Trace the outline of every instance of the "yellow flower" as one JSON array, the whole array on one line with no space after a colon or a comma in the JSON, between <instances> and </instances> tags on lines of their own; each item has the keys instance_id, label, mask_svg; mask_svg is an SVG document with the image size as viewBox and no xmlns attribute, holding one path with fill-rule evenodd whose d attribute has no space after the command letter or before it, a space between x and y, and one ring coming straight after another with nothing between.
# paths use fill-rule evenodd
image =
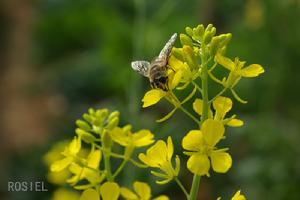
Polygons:
<instances>
[{"instance_id":1,"label":"yellow flower","mask_svg":"<svg viewBox=\"0 0 300 200\"><path fill-rule=\"evenodd\" d=\"M143 104L143 108L151 106L157 103L164 97L168 96L170 92L168 91L164 91L160 89L151 89L145 94L142 100ZM169 90L173 90L178 84L181 79L182 75L182 71L180 70L176 71L175 70L175 74L173 71L169 73L168 78L168 82Z\"/></svg>"},{"instance_id":2,"label":"yellow flower","mask_svg":"<svg viewBox=\"0 0 300 200\"><path fill-rule=\"evenodd\" d=\"M233 196L231 200L246 200L245 196L240 194L240 190L236 192L234 196Z\"/></svg>"},{"instance_id":3,"label":"yellow flower","mask_svg":"<svg viewBox=\"0 0 300 200\"><path fill-rule=\"evenodd\" d=\"M242 120L234 118L237 116L235 115L234 115L229 118L225 118L226 113L230 111L232 107L232 100L229 98L221 96L218 96L213 102L213 107L215 111L215 113L214 115L210 108L208 112L208 118L209 118L220 121L221 122L225 125L231 126L232 127L236 127L241 126L245 123ZM197 98L194 102L193 104L193 108L195 112L201 116L202 114L202 108L203 102L201 99Z\"/></svg>"},{"instance_id":4,"label":"yellow flower","mask_svg":"<svg viewBox=\"0 0 300 200\"><path fill-rule=\"evenodd\" d=\"M52 196L51 200L65 200L70 199L75 200L79 200L80 195L76 192L73 190L69 190L64 188L60 188L58 189L53 192L53 196Z\"/></svg>"},{"instance_id":5,"label":"yellow flower","mask_svg":"<svg viewBox=\"0 0 300 200\"><path fill-rule=\"evenodd\" d=\"M121 196L127 200L150 200L152 195L151 194L151 189L149 185L147 183L135 181L133 185L134 192L126 188L125 187L121 188ZM168 200L170 199L166 196L164 194L153 199L154 200Z\"/></svg>"},{"instance_id":6,"label":"yellow flower","mask_svg":"<svg viewBox=\"0 0 300 200\"><path fill-rule=\"evenodd\" d=\"M245 123L241 120L237 119L235 119L235 115L229 118L225 118L226 113L230 111L232 107L232 100L229 98L221 96L218 96L213 102L213 107L215 110L214 120L222 121L224 125L225 124L229 126L236 127L241 126Z\"/></svg>"},{"instance_id":7,"label":"yellow flower","mask_svg":"<svg viewBox=\"0 0 300 200\"><path fill-rule=\"evenodd\" d=\"M114 142L116 142L122 146L128 146L141 147L149 145L153 143L154 141L154 136L149 130L143 129L137 132L133 133L131 131L131 127L132 126L128 125L123 128L123 129L119 127L114 128L110 133L112 138Z\"/></svg>"},{"instance_id":8,"label":"yellow flower","mask_svg":"<svg viewBox=\"0 0 300 200\"><path fill-rule=\"evenodd\" d=\"M184 152L190 156L187 163L187 168L193 173L201 176L204 175L209 175L210 164L214 171L220 173L226 173L232 165L232 160L230 154L224 152L228 149L220 149L218 150L215 146L222 138L224 134L224 127L222 123L218 121L212 119L208 119L203 122L200 130L192 130L183 138L182 143L183 148L190 152Z\"/></svg>"},{"instance_id":9,"label":"yellow flower","mask_svg":"<svg viewBox=\"0 0 300 200\"><path fill-rule=\"evenodd\" d=\"M121 145L122 146L126 147L125 150L125 159L129 159L134 149L134 148L147 146L153 143L154 141L154 135L148 130L144 129L134 133L131 132L131 125L128 125L122 128L117 127L113 129L110 133L112 140Z\"/></svg>"},{"instance_id":10,"label":"yellow flower","mask_svg":"<svg viewBox=\"0 0 300 200\"><path fill-rule=\"evenodd\" d=\"M63 159L56 161L50 166L50 170L53 171L58 172L64 169L70 165L74 160L78 152L80 151L81 147L81 138L79 137L74 137L74 138L62 154L65 156Z\"/></svg>"},{"instance_id":11,"label":"yellow flower","mask_svg":"<svg viewBox=\"0 0 300 200\"><path fill-rule=\"evenodd\" d=\"M233 61L229 58L225 57L218 53L215 58L216 62L220 64L222 66L230 71L230 73L228 77L224 83L223 83L225 87L230 88L232 88L237 84L241 77L245 77L249 78L252 77L256 77L262 73L264 73L264 69L261 65L257 64L252 64L244 68L244 66L246 62L242 61L241 61L237 58Z\"/></svg>"},{"instance_id":12,"label":"yellow flower","mask_svg":"<svg viewBox=\"0 0 300 200\"><path fill-rule=\"evenodd\" d=\"M240 194L240 190L238 191L237 191L233 197L232 196L231 200L246 200L245 196ZM218 197L217 200L221 200L221 197Z\"/></svg>"},{"instance_id":13,"label":"yellow flower","mask_svg":"<svg viewBox=\"0 0 300 200\"><path fill-rule=\"evenodd\" d=\"M164 180L159 181L155 181L159 184L163 184L167 183L173 179L174 177L178 176L178 175L180 168L180 160L178 156L176 154L175 163L176 161L175 169L173 168L172 163L172 157L174 149L173 150L173 145L171 137L168 137L167 141L167 145L164 141L160 140L158 141L152 146L147 150L146 154L142 153L139 154L139 159L143 162L150 167L157 168L159 168L163 173L159 172L151 171L152 174L159 177L163 179Z\"/></svg>"},{"instance_id":14,"label":"yellow flower","mask_svg":"<svg viewBox=\"0 0 300 200\"><path fill-rule=\"evenodd\" d=\"M101 194L102 200L117 200L120 194L120 188L117 183L111 182L107 182L100 186L100 194L94 189L88 188L90 189L86 189L82 194L80 198L80 200L100 200L100 196Z\"/></svg>"},{"instance_id":15,"label":"yellow flower","mask_svg":"<svg viewBox=\"0 0 300 200\"><path fill-rule=\"evenodd\" d=\"M79 181L85 179L87 179L90 183L95 185L95 184L99 183L103 180L105 175L103 173L102 176L98 170L102 155L100 150L95 150L90 153L86 160L86 166L82 166L76 163L72 163L69 168L70 172L74 175L66 181L72 185L74 185Z\"/></svg>"}]
</instances>

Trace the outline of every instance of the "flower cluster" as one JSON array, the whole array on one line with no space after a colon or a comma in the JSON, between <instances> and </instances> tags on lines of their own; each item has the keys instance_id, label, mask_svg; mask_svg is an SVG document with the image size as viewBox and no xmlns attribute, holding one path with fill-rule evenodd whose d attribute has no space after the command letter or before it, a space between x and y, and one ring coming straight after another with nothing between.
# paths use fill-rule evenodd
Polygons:
<instances>
[{"instance_id":1,"label":"flower cluster","mask_svg":"<svg viewBox=\"0 0 300 200\"><path fill-rule=\"evenodd\" d=\"M186 134L182 134L182 153L188 156L186 164L187 168L194 176L189 192L181 182L180 177L180 159L180 154L173 156L174 148L181 149L173 145L172 136L168 136L167 140L155 140L153 134L150 130L144 129L134 132L130 124L123 126L119 126L119 111L110 112L106 109L90 110L84 114L82 119L76 121L77 128L75 130L76 136L68 143L62 143L48 153L45 157L45 161L50 167L49 179L56 183L66 182L78 190L83 190L80 200L115 200L121 197L128 200L153 200L150 185L136 180L133 184L133 191L125 187L120 186L116 181L116 177L121 173L124 166L128 163L140 168L150 168L150 173L159 178L155 183L164 184L175 181L188 200L196 200L201 176L209 176L212 171L219 173L226 173L231 168L233 161L228 148L220 148L219 141L226 139L227 127L239 127L244 125L244 121L237 118L236 114L229 114L233 106L232 98L241 103L247 103L236 93L236 85L244 78L252 78L264 73L264 68L258 64L252 64L245 66L246 62L242 61L238 58L232 59L226 56L227 46L233 36L229 33L217 35L215 27L210 24L206 27L200 25L194 28L187 27L184 33L180 34L181 47L173 47L167 63L168 90L162 90L158 88L152 89L146 92L142 100L144 108L157 104L160 100L165 99L173 106L172 110L156 122L165 122L179 109L195 123L195 127L191 128ZM209 84L216 84L221 90L216 94L211 94ZM138 158L134 158L134 151L139 148L143 148L149 146L145 153L139 153ZM245 196L238 191L231 200L246 200ZM119 166L112 167L111 159L121 159ZM169 200L167 196L162 195L153 199L157 200ZM226 73L221 74L216 72L220 68L225 68ZM179 98L179 93L188 94L183 99ZM59 178L52 173L64 174Z\"/></svg>"}]
</instances>

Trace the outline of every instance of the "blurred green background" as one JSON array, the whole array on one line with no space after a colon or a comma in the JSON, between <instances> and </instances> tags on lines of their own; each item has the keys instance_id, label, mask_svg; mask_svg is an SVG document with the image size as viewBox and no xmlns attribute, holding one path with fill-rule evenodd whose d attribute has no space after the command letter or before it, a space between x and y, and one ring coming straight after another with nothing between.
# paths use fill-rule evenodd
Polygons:
<instances>
[{"instance_id":1,"label":"blurred green background","mask_svg":"<svg viewBox=\"0 0 300 200\"><path fill-rule=\"evenodd\" d=\"M2 0L0 4L0 64L1 68L0 101L1 112L0 157L0 199L16 200L21 199L50 199L57 186L48 183L46 179L47 167L43 164L42 157L56 141L73 138L75 122L89 107L104 108L121 111L121 125L129 123L134 124L134 130L145 128L152 130L158 139L164 139L171 134L177 147L176 153L181 154L180 142L184 134L195 126L179 111L167 123L159 124L154 121L170 111L167 104L161 103L150 109L141 109L141 99L145 91L149 89L149 82L130 69L130 61L137 59L152 59L160 50L171 34L183 32L186 26L213 23L217 28L218 33L232 32L233 37L228 49L228 56L238 56L249 63L258 63L265 67L265 73L257 79L242 80L238 88L239 94L249 102L245 105L234 103L234 112L245 121L245 126L237 129L228 129L227 139L221 146L229 146L234 162L230 171L226 175L213 173L210 178L202 178L199 199L204 200L216 199L219 195L228 200L239 188L251 200L300 200L300 194L300 105L299 80L300 72L299 63L300 55L300 0L242 0L238 1L196 0L185 1L181 0L128 0ZM153 196L161 193L169 195L171 199L184 199L177 185L173 183L162 186L157 186L148 171L138 170L134 171L129 163L119 181L123 185L132 186L132 180L149 181L153 189ZM49 192L7 192L7 181L44 181ZM190 173L181 173L181 179L189 188L192 178ZM183 163L182 172L187 170Z\"/></svg>"}]
</instances>

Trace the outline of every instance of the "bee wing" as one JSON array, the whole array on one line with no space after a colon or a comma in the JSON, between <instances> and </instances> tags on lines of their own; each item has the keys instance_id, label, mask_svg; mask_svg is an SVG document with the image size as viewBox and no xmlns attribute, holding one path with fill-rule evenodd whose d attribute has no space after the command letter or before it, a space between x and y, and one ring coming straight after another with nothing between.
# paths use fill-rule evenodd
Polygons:
<instances>
[{"instance_id":1,"label":"bee wing","mask_svg":"<svg viewBox=\"0 0 300 200\"><path fill-rule=\"evenodd\" d=\"M131 65L132 69L133 69L142 75L146 77L148 77L149 74L150 64L148 61L135 61L131 63Z\"/></svg>"},{"instance_id":2,"label":"bee wing","mask_svg":"<svg viewBox=\"0 0 300 200\"><path fill-rule=\"evenodd\" d=\"M168 59L168 58L175 43L177 37L177 33L174 33L169 40L165 45L161 51L158 57L164 59Z\"/></svg>"}]
</instances>

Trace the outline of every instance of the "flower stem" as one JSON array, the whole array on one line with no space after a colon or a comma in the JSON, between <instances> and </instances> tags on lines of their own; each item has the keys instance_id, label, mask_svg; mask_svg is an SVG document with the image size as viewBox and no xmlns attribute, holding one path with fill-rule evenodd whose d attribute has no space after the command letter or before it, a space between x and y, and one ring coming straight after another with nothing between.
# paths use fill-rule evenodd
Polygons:
<instances>
[{"instance_id":1,"label":"flower stem","mask_svg":"<svg viewBox=\"0 0 300 200\"><path fill-rule=\"evenodd\" d=\"M200 124L200 121L195 118L197 117L194 117L191 113L181 106L178 108L181 110L193 120L198 124Z\"/></svg>"},{"instance_id":2,"label":"flower stem","mask_svg":"<svg viewBox=\"0 0 300 200\"><path fill-rule=\"evenodd\" d=\"M112 176L113 180L117 175L118 177L118 175L122 170L126 164L128 160L123 160L122 162L115 172Z\"/></svg>"},{"instance_id":3,"label":"flower stem","mask_svg":"<svg viewBox=\"0 0 300 200\"><path fill-rule=\"evenodd\" d=\"M202 49L201 59L202 67L202 72L201 76L202 84L202 98L203 102L202 109L201 121L200 128L201 126L201 125L208 117L209 104L208 95L208 78L207 59L207 52L205 44L203 42ZM190 196L189 200L196 200L198 193L200 182L201 176L195 174L193 178L192 187L191 186Z\"/></svg>"},{"instance_id":4,"label":"flower stem","mask_svg":"<svg viewBox=\"0 0 300 200\"><path fill-rule=\"evenodd\" d=\"M112 177L110 163L110 157L109 153L105 154L104 155L104 164L105 170L107 173L107 180L109 181L113 181L114 178Z\"/></svg>"},{"instance_id":5,"label":"flower stem","mask_svg":"<svg viewBox=\"0 0 300 200\"><path fill-rule=\"evenodd\" d=\"M189 195L187 191L178 178L179 177L175 177L174 179L179 186L186 196L187 199L189 199Z\"/></svg>"}]
</instances>

